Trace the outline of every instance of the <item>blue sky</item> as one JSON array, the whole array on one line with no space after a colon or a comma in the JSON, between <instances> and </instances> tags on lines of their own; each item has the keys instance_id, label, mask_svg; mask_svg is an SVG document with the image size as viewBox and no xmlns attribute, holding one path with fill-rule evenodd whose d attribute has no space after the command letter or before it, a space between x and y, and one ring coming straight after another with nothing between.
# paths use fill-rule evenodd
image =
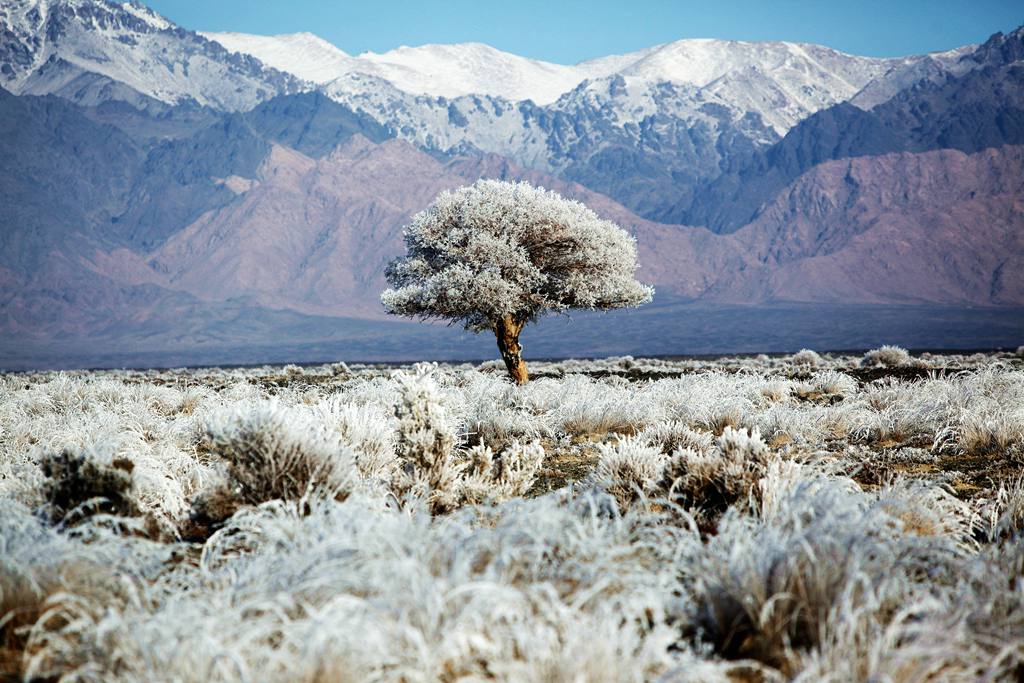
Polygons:
<instances>
[{"instance_id":1,"label":"blue sky","mask_svg":"<svg viewBox=\"0 0 1024 683\"><path fill-rule=\"evenodd\" d=\"M475 41L529 57L568 64L611 53L620 53L682 38L717 38L747 40L784 40L819 43L851 53L875 56L894 56L946 49L983 40L996 31L1008 31L1024 23L1024 4L1018 0L824 0L817 2L789 0L634 0L626 3L601 0L446 0L381 0L373 3L330 0L150 0L146 3L188 29L272 34L310 30L353 55L368 50L382 52L397 46Z\"/></svg>"}]
</instances>

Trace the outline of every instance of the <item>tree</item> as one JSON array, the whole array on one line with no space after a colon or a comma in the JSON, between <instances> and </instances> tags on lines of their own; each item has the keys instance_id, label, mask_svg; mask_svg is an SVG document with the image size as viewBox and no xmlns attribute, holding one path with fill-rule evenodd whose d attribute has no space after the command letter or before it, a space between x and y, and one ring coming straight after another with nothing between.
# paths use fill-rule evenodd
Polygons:
<instances>
[{"instance_id":1,"label":"tree","mask_svg":"<svg viewBox=\"0 0 1024 683\"><path fill-rule=\"evenodd\" d=\"M549 312L563 312L569 309L609 309L639 305L651 300L654 289L635 280L636 252L635 239L612 222L602 219L581 203L523 182L515 183L483 179L468 187L441 193L429 207L413 217L404 234L407 254L390 263L386 275L391 288L382 293L381 300L388 313L414 317L445 319L461 323L470 331L492 330L511 378L520 385L528 380L519 337L524 325Z\"/></svg>"}]
</instances>

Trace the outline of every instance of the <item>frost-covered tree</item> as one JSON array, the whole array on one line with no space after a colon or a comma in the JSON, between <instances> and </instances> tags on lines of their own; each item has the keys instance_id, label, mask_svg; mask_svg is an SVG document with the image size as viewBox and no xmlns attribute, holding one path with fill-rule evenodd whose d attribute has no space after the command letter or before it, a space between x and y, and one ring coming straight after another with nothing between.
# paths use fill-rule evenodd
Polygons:
<instances>
[{"instance_id":1,"label":"frost-covered tree","mask_svg":"<svg viewBox=\"0 0 1024 683\"><path fill-rule=\"evenodd\" d=\"M528 184L483 179L473 185L439 195L429 207L415 216L405 231L406 255L390 263L386 275L392 287L381 294L382 303L389 313L414 317L446 319L461 323L470 331L492 330L509 374L520 385L528 379L519 338L524 325L549 312L563 312L569 309L609 309L639 305L652 299L653 289L633 279L637 265L635 240L616 224L600 218L583 204Z\"/></svg>"}]
</instances>

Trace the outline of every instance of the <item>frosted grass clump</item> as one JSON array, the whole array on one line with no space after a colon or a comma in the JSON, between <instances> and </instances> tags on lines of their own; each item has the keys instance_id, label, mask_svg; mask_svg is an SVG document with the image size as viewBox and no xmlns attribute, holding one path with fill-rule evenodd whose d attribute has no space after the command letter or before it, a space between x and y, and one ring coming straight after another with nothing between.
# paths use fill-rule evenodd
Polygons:
<instances>
[{"instance_id":1,"label":"frosted grass clump","mask_svg":"<svg viewBox=\"0 0 1024 683\"><path fill-rule=\"evenodd\" d=\"M680 449L688 449L698 453L705 453L711 450L715 442L715 438L711 433L696 431L680 421L660 422L645 429L637 436L652 445L658 446L662 452L668 455Z\"/></svg>"},{"instance_id":2,"label":"frosted grass clump","mask_svg":"<svg viewBox=\"0 0 1024 683\"><path fill-rule=\"evenodd\" d=\"M791 359L793 363L800 366L817 367L823 364L823 359L818 353L810 349L802 349L794 354Z\"/></svg>"},{"instance_id":3,"label":"frosted grass clump","mask_svg":"<svg viewBox=\"0 0 1024 683\"><path fill-rule=\"evenodd\" d=\"M898 346L890 345L885 345L880 348L868 351L863 357L861 361L861 365L866 367L879 366L892 368L905 366L913 364L913 360L907 350Z\"/></svg>"},{"instance_id":4,"label":"frosted grass clump","mask_svg":"<svg viewBox=\"0 0 1024 683\"><path fill-rule=\"evenodd\" d=\"M989 537L993 539L1003 538L1008 539L1019 538L1024 535L1024 475L1008 485L1002 485L994 497L992 513L989 520Z\"/></svg>"},{"instance_id":5,"label":"frosted grass clump","mask_svg":"<svg viewBox=\"0 0 1024 683\"><path fill-rule=\"evenodd\" d=\"M465 427L467 440L470 445L483 444L498 452L513 441L532 441L552 433L552 425L540 415L533 397L541 382L533 382L521 391L491 374L467 373L461 392L464 397L464 412L462 416Z\"/></svg>"},{"instance_id":6,"label":"frosted grass clump","mask_svg":"<svg viewBox=\"0 0 1024 683\"><path fill-rule=\"evenodd\" d=\"M43 489L49 516L55 521L73 523L75 519L69 519L69 515L81 517L96 513L113 514L121 516L134 516L140 513L134 498L132 474L134 463L126 458L103 456L94 452L78 453L65 450L58 453L49 453L43 456L40 464L46 480Z\"/></svg>"},{"instance_id":7,"label":"frosted grass clump","mask_svg":"<svg viewBox=\"0 0 1024 683\"><path fill-rule=\"evenodd\" d=\"M356 465L361 476L369 479L390 480L397 465L396 445L397 435L392 421L381 406L372 404L356 404L341 396L335 396L318 406L316 418L324 421L328 429L336 433L339 439L353 451Z\"/></svg>"},{"instance_id":8,"label":"frosted grass clump","mask_svg":"<svg viewBox=\"0 0 1024 683\"><path fill-rule=\"evenodd\" d=\"M797 672L849 629L861 635L841 656L856 669L872 656L873 638L884 638L885 626L901 608L930 596L935 583L944 591L955 579L955 568L968 557L957 536L904 534L889 501L862 492L851 482L814 476L791 481L790 487L773 492L770 513L758 518L728 510L693 570L694 617L700 636L726 658L751 658L771 665L787 676ZM925 514L928 501L920 501L915 512Z\"/></svg>"},{"instance_id":9,"label":"frosted grass clump","mask_svg":"<svg viewBox=\"0 0 1024 683\"><path fill-rule=\"evenodd\" d=\"M668 460L659 447L649 445L645 439L626 437L613 444L600 444L598 448L600 457L595 474L596 481L601 482L618 501L620 508L625 508L639 497L649 493L654 489Z\"/></svg>"},{"instance_id":10,"label":"frosted grass clump","mask_svg":"<svg viewBox=\"0 0 1024 683\"><path fill-rule=\"evenodd\" d=\"M857 389L857 381L845 373L829 369L817 373L812 379L810 384L813 390L827 396L845 397L853 394Z\"/></svg>"},{"instance_id":11,"label":"frosted grass clump","mask_svg":"<svg viewBox=\"0 0 1024 683\"><path fill-rule=\"evenodd\" d=\"M469 503L499 502L522 496L530 489L543 462L545 452L538 442L524 444L514 441L496 455L488 446L478 445L470 449L466 454L469 463L462 481L462 498Z\"/></svg>"},{"instance_id":12,"label":"frosted grass clump","mask_svg":"<svg viewBox=\"0 0 1024 683\"><path fill-rule=\"evenodd\" d=\"M496 455L489 446L478 444L467 451L456 448L456 436L451 428L447 407L429 366L419 366L414 374L396 373L395 378L402 388L402 398L395 406L395 415L398 421L398 440L399 468L394 477L393 492L402 501L425 500L433 514L449 512L463 505L488 501L497 502L521 495L531 486L542 463L544 452L538 443L522 444L515 440Z\"/></svg>"},{"instance_id":13,"label":"frosted grass clump","mask_svg":"<svg viewBox=\"0 0 1024 683\"><path fill-rule=\"evenodd\" d=\"M59 605L70 602L92 602L114 613L138 602L141 589L155 578L172 554L170 546L145 541L137 536L114 533L97 517L86 519L69 531L50 527L23 505L0 498L0 672L10 673L9 665L16 662L11 655L24 649L27 663L32 632L47 623L61 623L65 615ZM26 680L36 680L29 665L24 676ZM61 673L70 669L59 666Z\"/></svg>"},{"instance_id":14,"label":"frosted grass clump","mask_svg":"<svg viewBox=\"0 0 1024 683\"><path fill-rule=\"evenodd\" d=\"M296 500L317 490L328 496L343 498L348 495L356 479L356 457L350 448L342 442L339 434L333 433L307 409L283 406L273 400L255 405L232 409L213 416L206 425L203 444L226 465L228 488L245 504L258 504L276 499Z\"/></svg>"},{"instance_id":15,"label":"frosted grass clump","mask_svg":"<svg viewBox=\"0 0 1024 683\"><path fill-rule=\"evenodd\" d=\"M697 451L686 445L672 453L662 473L661 488L667 497L693 512L700 522L709 525L730 506L742 501L756 491L756 486L768 463L771 453L756 429L748 431L726 427L713 449Z\"/></svg>"}]
</instances>

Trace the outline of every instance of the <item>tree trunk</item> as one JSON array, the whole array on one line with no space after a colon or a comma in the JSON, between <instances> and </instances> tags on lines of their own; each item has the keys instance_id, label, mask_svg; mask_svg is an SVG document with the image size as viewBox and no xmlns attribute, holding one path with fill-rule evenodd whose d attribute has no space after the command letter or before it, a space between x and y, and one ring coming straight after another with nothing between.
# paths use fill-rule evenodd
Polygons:
<instances>
[{"instance_id":1,"label":"tree trunk","mask_svg":"<svg viewBox=\"0 0 1024 683\"><path fill-rule=\"evenodd\" d=\"M528 381L528 375L526 365L521 356L522 348L519 342L519 335L525 323L516 321L512 316L506 316L495 324L494 329L499 350L504 361L509 375L516 384L521 385Z\"/></svg>"}]
</instances>

